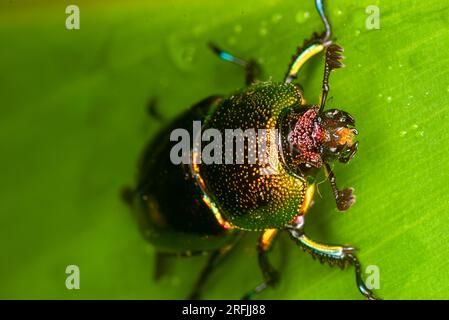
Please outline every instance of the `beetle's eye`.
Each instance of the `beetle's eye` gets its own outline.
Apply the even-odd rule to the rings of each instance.
[[[324,160],[328,162],[337,160],[344,163],[347,162],[353,158],[357,150],[356,136],[358,132],[354,127],[355,123],[355,119],[348,113],[344,111],[336,109],[332,109],[322,113],[322,122],[325,129],[325,136],[326,138],[323,144],[323,152]]]
[[[346,163],[352,159],[357,151],[358,146],[358,142],[355,142],[353,145],[345,150],[343,155],[339,158],[339,161],[343,163]]]

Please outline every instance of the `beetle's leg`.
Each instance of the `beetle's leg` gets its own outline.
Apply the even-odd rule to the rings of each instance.
[[[296,78],[299,71],[304,64],[312,57],[324,50],[327,46],[331,44],[330,37],[331,39],[331,27],[325,14],[323,0],[315,0],[316,8],[323,22],[325,28],[325,32],[319,36],[316,32],[312,35],[311,39],[304,41],[303,45],[298,48],[296,53],[293,57],[285,77],[285,82],[288,83],[292,82],[292,80]]]
[[[349,209],[355,202],[356,198],[353,193],[354,189],[352,188],[348,188],[341,190],[337,188],[335,175],[327,162],[324,167],[324,168],[332,189],[338,210],[345,211]]]
[[[247,293],[242,299],[248,300],[253,298],[257,294],[261,292],[269,286],[274,286],[278,283],[279,279],[279,275],[277,271],[272,266],[268,259],[268,253],[272,246],[273,241],[278,233],[278,229],[268,229],[263,232],[259,239],[258,244],[258,257],[259,265],[261,269],[263,275],[264,281],[256,287]]]
[[[199,299],[200,295],[200,293],[206,281],[213,269],[216,264],[217,261],[221,254],[219,250],[216,250],[211,253],[205,266],[202,270],[200,275],[195,284],[193,289],[188,298],[189,299],[194,300]]]
[[[206,98],[205,98],[197,103],[191,107],[191,111],[193,112],[196,117],[200,118],[205,116],[210,112],[211,108],[216,107],[223,101],[223,97],[219,95],[212,95]]]
[[[182,258],[195,257],[203,255],[209,255],[211,251],[199,251],[169,252],[157,251],[155,255],[154,267],[153,276],[154,280],[159,280],[163,275],[167,273],[167,269],[169,265],[167,261],[172,258]]]
[[[245,81],[248,86],[257,80],[261,73],[261,69],[259,65],[256,61],[252,59],[248,61],[244,60],[233,55],[221,49],[213,43],[209,43],[209,46],[214,53],[219,56],[220,59],[239,65],[245,69]]]
[[[355,254],[355,250],[353,247],[336,245],[329,245],[315,242],[307,237],[302,230],[302,222],[301,225],[289,225],[287,229],[290,235],[303,250],[311,254],[314,259],[318,258],[321,263],[325,262],[332,266],[338,266],[342,269],[349,265],[353,265],[355,269],[356,280],[357,286],[361,294],[370,300],[374,300],[378,299],[371,290],[366,287],[361,274],[361,265]]]
[[[166,254],[160,252],[156,252],[154,265],[153,278],[156,282],[157,281],[165,274],[166,274],[167,268],[167,255],[164,255]]]
[[[217,265],[218,263],[222,261],[227,254],[234,246],[237,241],[232,244],[228,246],[219,249],[211,252],[209,256],[208,260],[205,266],[202,270],[200,275],[197,280],[192,291],[187,299],[194,300],[199,299],[202,290],[207,280],[211,273]]]
[[[324,46],[321,42],[321,38],[314,32],[311,39],[305,41],[302,46],[298,47],[297,52],[292,58],[292,60],[288,68],[284,81],[286,83],[291,83],[297,76],[299,72],[302,67],[310,58],[324,50]]]
[[[207,255],[211,252],[209,251],[186,251],[182,252],[159,252],[160,255],[164,257],[182,258],[195,257],[202,255]]]

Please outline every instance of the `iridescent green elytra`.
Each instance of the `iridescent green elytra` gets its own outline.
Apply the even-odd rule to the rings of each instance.
[[[211,269],[223,255],[227,253],[246,231],[261,231],[257,248],[264,281],[246,294],[243,298],[249,298],[278,282],[279,276],[269,262],[267,256],[273,241],[280,231],[286,231],[296,243],[320,261],[343,267],[351,265],[355,267],[358,290],[368,299],[376,299],[374,295],[365,285],[361,276],[361,266],[351,246],[333,246],[315,242],[306,236],[303,229],[305,218],[315,190],[314,177],[320,169],[324,169],[331,184],[337,208],[342,211],[348,210],[355,201],[352,188],[339,190],[329,163],[334,161],[347,162],[355,155],[357,149],[355,121],[348,113],[337,109],[324,110],[329,86],[329,77],[332,70],[343,66],[341,53],[343,49],[331,41],[331,29],[324,11],[322,0],[316,0],[315,4],[326,29],[322,35],[315,35],[300,47],[290,64],[283,82],[257,81],[259,66],[253,61],[246,61],[211,45],[214,52],[222,59],[243,66],[246,72],[247,87],[228,97],[214,96],[204,99],[167,126],[152,141],[145,150],[140,166],[137,184],[128,194],[128,199],[137,213],[144,236],[155,246],[159,257],[169,254],[189,256],[200,253],[210,253],[208,263],[200,276],[190,297],[197,299]],[[207,163],[197,161],[201,156],[201,151],[192,147],[189,151],[189,163],[174,164],[169,155],[175,142],[170,141],[171,133],[180,128],[187,130],[192,138],[194,133],[192,127],[193,121],[201,121],[203,130],[214,129],[224,137],[229,129],[255,129],[257,133],[255,140],[247,139],[244,145],[235,149],[232,155],[235,160],[239,155],[248,161],[250,154],[256,154],[257,162]],[[322,95],[319,104],[309,105],[304,104],[300,87],[293,82],[304,63],[320,52],[325,52],[325,64]],[[258,133],[260,129],[268,130],[271,139],[263,153],[270,161],[262,162],[258,151],[260,142],[267,142],[268,138]],[[219,141],[224,150],[226,138]]]

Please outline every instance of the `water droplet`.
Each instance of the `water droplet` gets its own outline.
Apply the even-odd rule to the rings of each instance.
[[[403,64],[399,63],[399,68],[402,68],[403,66]]]
[[[393,69],[392,66],[388,66],[388,69],[391,70]]]
[[[360,64],[356,65],[360,68],[362,67],[362,64],[358,63]]]
[[[430,92],[429,94],[429,91],[426,91],[425,94],[425,96],[429,96]]]
[[[342,10],[337,10],[336,14],[337,12],[337,15],[342,15],[343,14]]]
[[[280,13],[273,15],[272,20],[273,23],[279,23],[282,19],[283,15],[282,17],[282,14],[278,14]]]
[[[392,97],[390,96],[387,97],[387,102],[391,102],[392,101]]]
[[[309,18],[310,14],[308,11],[304,12],[305,11],[298,11],[295,17],[296,22],[301,24],[305,22]]]
[[[237,33],[241,33],[242,31],[242,26],[238,24],[234,26],[234,32]]]
[[[403,137],[407,134],[407,131],[404,131],[404,130],[400,132],[400,136]]]
[[[383,96],[382,92],[381,94],[380,92],[378,95],[379,98],[382,98]]]
[[[424,131],[419,131],[418,135],[419,133],[419,136],[423,137],[424,135]]]
[[[262,36],[266,36],[268,32],[267,28],[263,27],[261,27],[259,31],[260,35]]]
[[[355,32],[355,36],[359,36],[361,32],[360,30],[356,30]]]
[[[418,127],[418,126],[419,125],[415,124],[411,126],[413,127],[412,128],[416,130]]]

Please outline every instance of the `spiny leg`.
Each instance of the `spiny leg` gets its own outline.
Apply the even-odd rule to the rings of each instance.
[[[246,294],[242,299],[247,300],[251,299],[257,294],[261,292],[270,286],[275,287],[279,281],[279,273],[275,270],[271,264],[268,259],[268,252],[270,251],[273,242],[279,231],[275,229],[268,229],[263,232],[259,239],[257,248],[258,252],[258,261],[263,275],[264,281]]]
[[[330,183],[337,207],[339,211],[345,211],[349,209],[355,202],[356,198],[354,194],[353,195],[354,189],[352,188],[348,188],[341,190],[337,188],[335,175],[329,165],[326,162],[325,167],[326,174]]]
[[[225,61],[233,63],[242,67],[245,69],[245,82],[248,86],[257,80],[261,73],[261,69],[259,65],[256,61],[252,59],[248,61],[237,57],[221,49],[216,45],[212,43],[207,44],[215,54],[219,56],[219,58]]]
[[[325,14],[323,0],[315,0],[316,8],[323,22],[325,28],[325,32],[320,35],[316,33],[312,35],[311,39],[304,41],[302,46],[298,47],[297,52],[293,57],[285,77],[284,81],[288,83],[292,82],[297,76],[300,70],[305,63],[311,58],[322,51],[331,44],[331,27]]]
[[[349,265],[353,265],[355,269],[356,280],[357,286],[361,294],[370,300],[379,300],[371,290],[366,287],[361,274],[362,270],[361,265],[355,254],[355,250],[353,247],[336,245],[329,245],[315,242],[307,237],[302,230],[303,221],[296,225],[290,225],[286,228],[293,240],[315,259],[317,259],[322,263],[326,262],[331,266],[338,266],[342,269]]]

